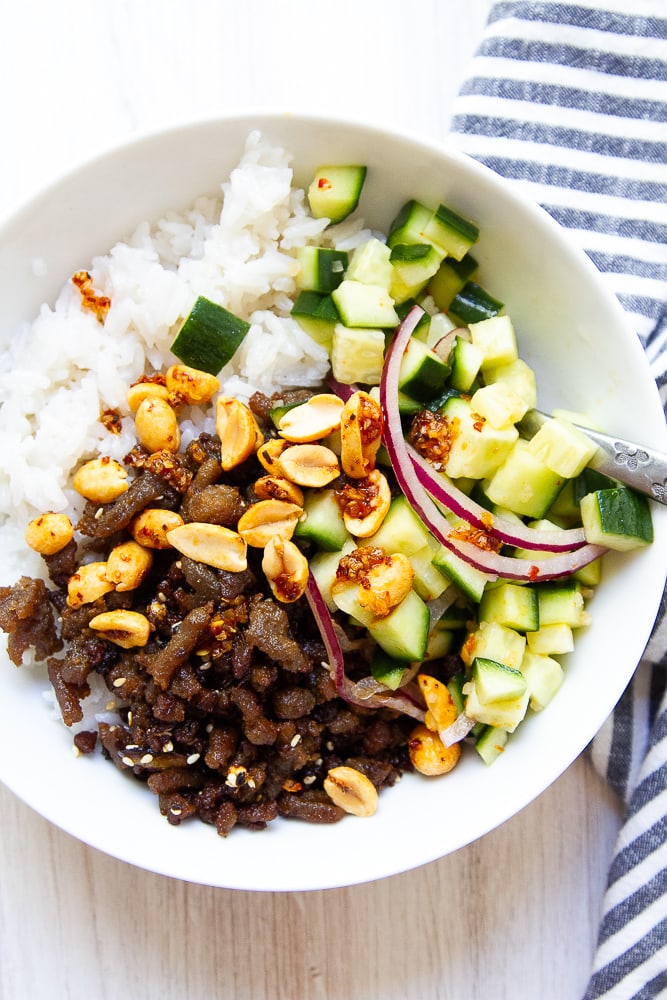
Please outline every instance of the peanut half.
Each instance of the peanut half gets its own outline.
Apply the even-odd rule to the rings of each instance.
[[[276,599],[284,603],[292,603],[305,593],[309,575],[309,568],[307,559],[296,545],[289,540],[280,535],[275,535],[265,546],[262,564],[262,568],[267,580]]]
[[[300,444],[291,446],[282,451],[277,460],[279,474],[300,486],[316,488],[325,486],[340,475],[340,468],[337,457],[332,450],[322,445],[310,444]]]
[[[104,638],[118,646],[126,649],[145,646],[150,636],[151,628],[148,619],[142,614],[130,610],[119,609],[101,613],[93,618],[89,623],[90,628]]]
[[[303,510],[299,505],[275,499],[268,499],[259,501],[251,505],[240,518],[237,525],[238,532],[250,546],[262,548],[276,535],[280,535],[285,538],[291,538],[299,518],[303,515]]]
[[[228,471],[243,463],[259,448],[263,441],[263,435],[250,409],[240,401],[232,397],[218,397],[216,404],[216,430],[221,442],[221,463],[223,470]]]
[[[202,522],[188,522],[167,532],[167,539],[170,544],[184,555],[194,560],[216,568],[233,572],[241,572],[247,568],[247,543],[238,533],[223,526]]]
[[[330,769],[323,783],[324,789],[333,802],[348,813],[358,816],[365,817],[372,816],[376,811],[378,803],[378,791],[367,776],[354,768],[344,765]]]
[[[339,397],[333,394],[322,393],[313,396],[305,402],[290,409],[282,416],[278,423],[278,429],[281,436],[288,441],[298,443],[310,443],[325,437],[337,430],[340,424],[344,403]]]

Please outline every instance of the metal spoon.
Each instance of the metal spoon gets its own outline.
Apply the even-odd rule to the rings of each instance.
[[[657,502],[667,505],[667,454],[617,437],[607,435],[583,426],[575,425],[598,446],[598,450],[589,463],[590,467],[651,497]],[[550,415],[531,408],[518,425],[521,435],[530,439],[545,421],[550,419]]]

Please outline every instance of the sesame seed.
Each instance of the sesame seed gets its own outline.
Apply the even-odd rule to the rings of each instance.
[[[100,506],[96,511],[94,515],[94,519],[99,520],[102,516],[104,512],[104,508]]]
[[[147,753],[140,759],[140,763],[145,765],[146,764],[150,764],[153,760],[154,759],[152,754],[148,753]]]
[[[252,778],[248,778],[246,783],[249,788],[253,789],[256,787],[256,783],[254,779]]]
[[[81,756],[81,752],[77,745],[73,743],[72,747],[72,751],[75,758],[77,758]]]
[[[132,750],[138,750],[140,745],[136,744],[127,744],[125,748],[127,751]]]
[[[227,775],[225,783],[230,787],[236,787],[237,781],[235,773],[231,772]]]
[[[306,775],[302,780],[303,785],[308,785],[313,784],[316,780],[316,776],[314,775]]]
[[[172,741],[170,740],[163,745],[163,752],[168,752],[166,753],[173,751],[174,747]]]
[[[116,678],[113,682],[113,687],[115,688],[119,688],[123,686],[126,682],[127,679],[124,677],[118,677],[120,678]]]
[[[174,816],[180,816],[182,813],[182,809],[176,806],[172,806],[170,810],[171,814]]]
[[[128,767],[132,767],[134,766],[134,762],[130,757],[124,756],[121,758],[123,763]]]
[[[113,711],[116,707],[116,701],[114,700],[110,700],[112,701],[107,702],[105,708],[106,711]]]
[[[302,739],[301,735],[297,733],[292,739],[290,743],[290,745],[292,748],[296,747],[301,740]]]
[[[332,741],[327,741],[326,745],[326,749],[329,751],[333,751],[334,747],[334,745]]]
[[[193,753],[187,757],[186,762],[188,765],[196,763],[200,758],[200,753]]]
[[[205,728],[206,733],[209,734],[213,731],[214,727],[212,723],[208,723]]]
[[[131,726],[133,722],[133,715],[132,711],[129,711],[128,714],[127,718],[128,724],[129,725]]]

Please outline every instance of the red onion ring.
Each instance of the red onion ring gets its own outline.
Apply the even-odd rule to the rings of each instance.
[[[568,576],[606,552],[602,546],[584,545],[576,550],[534,561],[501,555],[456,538],[453,528],[442,514],[419,480],[404,438],[398,404],[398,384],[403,353],[423,312],[419,306],[414,306],[397,329],[387,352],[380,388],[380,396],[385,422],[385,442],[398,484],[415,511],[439,542],[481,571],[487,573],[490,579],[504,578],[538,582]]]

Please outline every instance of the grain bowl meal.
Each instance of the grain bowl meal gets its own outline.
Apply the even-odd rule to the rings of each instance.
[[[2,362],[2,447],[0,544],[5,555],[0,617],[11,661],[47,683],[53,708],[69,729],[78,755],[100,755],[152,792],[170,825],[196,817],[226,836],[236,826],[257,830],[281,816],[328,824],[348,814],[372,816],[381,791],[409,770],[432,779],[450,773],[465,753],[487,766],[512,749],[512,735],[521,725],[536,726],[566,678],[562,658],[595,622],[588,609],[607,553],[650,546],[654,532],[647,500],[589,467],[596,448],[582,429],[589,415],[558,411],[531,437],[521,423],[539,400],[534,370],[521,356],[510,303],[500,301],[474,256],[479,227],[454,205],[423,202],[418,190],[379,232],[364,225],[365,164],[332,162],[317,169],[307,189],[295,185],[289,152],[253,132],[218,197],[201,198],[186,212],[141,225],[128,240],[76,270],[59,295],[6,349]]]

